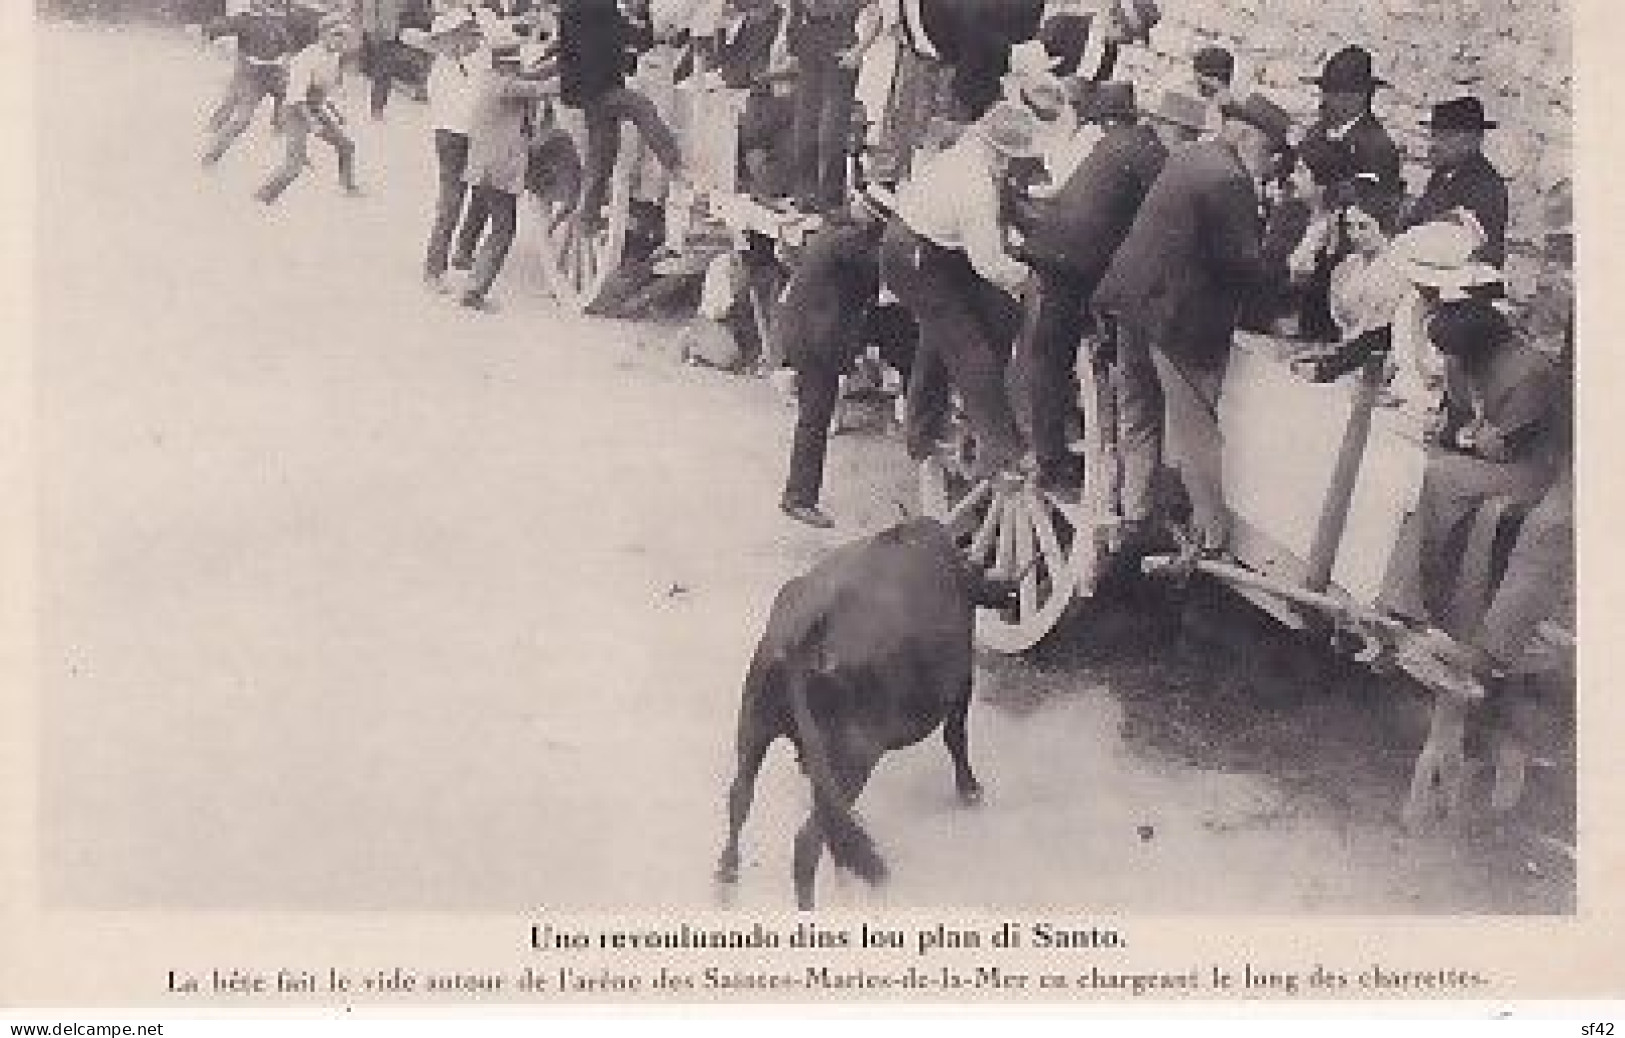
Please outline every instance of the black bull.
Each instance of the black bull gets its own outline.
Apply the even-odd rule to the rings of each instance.
[[[737,733],[738,770],[728,796],[729,834],[718,861],[717,880],[730,884],[738,879],[740,833],[751,805],[756,777],[769,746],[781,736],[792,741],[812,789],[814,807],[794,842],[794,878],[799,908],[812,909],[816,866],[826,842],[835,863],[876,884],[885,879],[887,866],[851,808],[884,753],[917,743],[941,725],[959,796],[969,805],[980,801],[981,789],[967,758],[966,715],[972,691],[972,631],[975,605],[1003,605],[1010,588],[968,568],[947,528],[932,519],[915,519],[839,549],[780,589],[745,679]]]

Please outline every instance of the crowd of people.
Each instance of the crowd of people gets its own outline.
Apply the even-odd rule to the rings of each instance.
[[[1496,124],[1476,95],[1437,98],[1426,123],[1428,180],[1417,195],[1406,195],[1403,156],[1373,103],[1387,85],[1370,50],[1351,43],[1301,73],[1320,101],[1306,124],[1238,76],[1237,56],[1217,45],[1198,48],[1177,80],[1136,83],[1118,72],[1123,49],[1148,42],[1161,14],[1151,0],[673,0],[440,0],[432,10],[404,0],[333,0],[306,26],[289,0],[251,0],[249,11],[210,21],[205,31],[238,39],[237,73],[212,120],[203,162],[217,162],[269,98],[287,156],[258,194],[269,205],[301,174],[312,134],[335,150],[342,186],[357,191],[355,144],[333,102],[346,55],[358,50],[373,116],[381,116],[395,86],[428,94],[438,175],[423,272],[434,292],[449,292],[448,268],[472,269],[460,301],[484,310],[514,236],[538,115],[556,103],[583,113],[587,143],[568,218],[599,225],[623,125],[631,122],[677,186],[710,191],[658,106],[629,81],[642,53],[664,44],[682,50],[677,76],[709,75],[741,94],[740,189],[813,220],[819,229],[790,256],[765,353],[795,370],[798,416],[781,509],[805,524],[833,526],[820,504],[827,439],[842,376],[880,328],[905,339],[907,451],[918,460],[941,450],[955,396],[975,437],[975,477],[1033,483],[1058,499],[1077,501],[1085,474],[1073,446],[1080,351],[1108,381],[1118,458],[1113,494],[1130,550],[1147,550],[1169,518],[1157,473],[1176,469],[1189,501],[1182,540],[1194,553],[1223,553],[1229,533],[1218,413],[1226,366],[1238,327],[1317,343],[1299,370],[1324,380],[1371,362],[1387,367],[1386,403],[1415,412],[1432,445],[1408,575],[1391,609],[1447,633],[1433,662],[1456,681],[1489,682],[1515,670],[1556,588],[1549,569],[1572,562],[1568,394],[1572,339],[1570,216],[1560,191],[1545,222],[1543,304],[1532,320],[1514,319],[1505,293],[1509,191],[1483,147]],[[924,140],[927,114],[940,146],[910,148],[882,174],[852,160],[867,131],[855,95],[861,63],[878,45],[895,48],[894,103],[880,118],[884,136]],[[1479,528],[1489,502],[1529,513],[1510,555]],[[1006,368],[1016,357],[1025,390],[1012,395]]]
[[[850,217],[832,217],[793,274],[777,320],[786,355],[797,369],[800,411],[782,508],[803,523],[831,525],[817,502],[834,379],[862,344],[862,310],[879,306],[876,286],[913,316],[917,337],[906,390],[908,451],[921,460],[941,450],[950,392],[957,396],[977,447],[973,478],[1034,483],[1055,498],[1077,501],[1085,472],[1072,446],[1080,349],[1109,380],[1117,461],[1113,497],[1130,553],[1158,544],[1171,515],[1156,475],[1174,468],[1189,500],[1178,539],[1191,554],[1223,555],[1231,529],[1224,488],[1220,393],[1238,328],[1305,342],[1294,369],[1309,380],[1331,380],[1367,364],[1382,365],[1382,405],[1401,411],[1430,447],[1412,534],[1397,549],[1382,607],[1430,633],[1411,644],[1410,669],[1455,692],[1504,686],[1525,667],[1538,627],[1571,591],[1572,564],[1572,217],[1566,181],[1549,187],[1539,242],[1542,279],[1532,312],[1507,298],[1509,189],[1484,149],[1495,124],[1478,96],[1443,97],[1430,106],[1425,184],[1406,194],[1403,155],[1373,104],[1385,83],[1369,50],[1348,44],[1303,75],[1320,98],[1315,118],[1301,124],[1265,92],[1237,84],[1235,56],[1213,45],[1195,52],[1186,81],[1137,84],[1112,76],[1110,60],[1068,77],[1057,33],[1040,32],[1038,50],[1011,48],[992,88],[958,68],[952,90],[962,120],[957,140],[915,160],[896,188],[865,186]],[[1022,369],[1013,393],[1006,367]]]

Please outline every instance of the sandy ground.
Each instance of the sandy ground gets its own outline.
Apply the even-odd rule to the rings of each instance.
[[[676,364],[665,329],[562,317],[539,290],[522,244],[502,287],[503,314],[475,316],[420,290],[417,271],[428,212],[431,153],[423,108],[399,99],[378,125],[350,99],[368,197],[342,197],[327,153],[273,212],[249,198],[276,158],[263,121],[213,173],[197,168],[198,126],[229,71],[226,55],[175,33],[49,28],[40,35],[39,440],[42,452],[42,860],[43,895],[63,906],[446,910],[709,906],[740,675],[776,586],[837,541],[896,519],[907,485],[897,443],[863,435],[836,440],[826,501],[843,525],[827,536],[789,523],[775,509],[792,415],[766,384]],[[1040,906],[1135,912],[1513,912],[1573,910],[1572,877],[1517,843],[1401,836],[1392,820],[1417,734],[1358,692],[1325,690],[1262,699],[1132,618],[1097,615],[1071,623],[1059,647],[1027,661],[984,661],[971,744],[990,797],[981,810],[959,809],[937,740],[890,757],[861,803],[893,866],[894,881],[878,896],[825,869],[823,904]],[[761,781],[737,905],[789,906],[789,837],[806,806],[805,784],[781,745]]]

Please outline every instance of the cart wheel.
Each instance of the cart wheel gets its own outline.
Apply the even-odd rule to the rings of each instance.
[[[631,173],[640,147],[633,133],[623,133],[602,222],[598,227],[588,227],[578,209],[584,166],[584,135],[559,130],[532,148],[531,195],[540,231],[540,254],[542,270],[550,291],[563,308],[579,314],[602,300],[622,261],[630,223]]]
[[[1077,506],[1061,503],[1027,481],[1012,485],[987,481],[970,482],[954,461],[932,456],[921,463],[921,494],[924,513],[947,523],[972,562],[1004,577],[1020,577],[1015,606],[1008,610],[978,609],[976,638],[983,647],[1001,654],[1021,653],[1035,646],[1060,623],[1074,599],[1080,571],[1078,553],[1094,550],[1089,536],[1079,536],[1080,518]]]

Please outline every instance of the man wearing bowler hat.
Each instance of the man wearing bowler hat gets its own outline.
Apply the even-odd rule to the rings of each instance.
[[[1161,463],[1164,435],[1190,497],[1194,540],[1206,551],[1222,549],[1230,526],[1222,492],[1218,399],[1241,302],[1267,274],[1262,254],[1261,182],[1288,136],[1290,117],[1270,99],[1256,93],[1223,107],[1224,122],[1218,136],[1172,149],[1093,296],[1094,309],[1117,356],[1121,512],[1131,542],[1149,532],[1153,518],[1152,481]]]
[[[1402,199],[1401,152],[1371,110],[1376,90],[1389,83],[1374,74],[1372,56],[1364,47],[1349,45],[1331,55],[1318,76],[1304,79],[1320,88],[1319,116],[1304,135],[1304,147],[1326,150],[1329,146],[1346,150],[1350,159],[1351,176],[1364,175],[1377,181],[1382,212],[1373,214],[1386,226],[1392,226]]]
[[[1077,399],[1073,371],[1086,323],[1086,306],[1166,158],[1167,149],[1154,131],[1139,121],[1133,84],[1107,81],[1095,90],[1093,116],[1104,133],[1054,194],[1020,204],[1011,216],[1025,238],[1017,254],[1035,270],[1039,291],[1026,296],[1030,312],[1020,344],[1031,383],[1032,436],[1041,486],[1071,498],[1082,483],[1082,462],[1066,448],[1068,398]]]
[[[862,345],[862,333],[878,301],[880,243],[895,200],[889,191],[875,184],[855,190],[845,213],[836,212],[806,241],[775,312],[770,334],[778,340],[778,349],[796,373],[797,420],[780,508],[790,518],[821,529],[835,524],[819,507],[831,421],[838,401],[841,375],[849,370]]]
[[[1222,106],[1232,99],[1232,85],[1235,73],[1235,60],[1233,54],[1223,47],[1211,45],[1199,48],[1192,57],[1193,82],[1196,93],[1209,108],[1205,129],[1215,133],[1222,124]]]
[[[1457,208],[1466,210],[1475,218],[1486,239],[1475,257],[1498,267],[1504,263],[1506,230],[1508,218],[1508,194],[1505,181],[1482,151],[1485,132],[1498,124],[1487,118],[1481,100],[1472,96],[1464,96],[1436,104],[1426,125],[1430,133],[1428,161],[1433,171],[1421,195],[1406,209],[1402,225],[1407,228],[1438,221]]]

